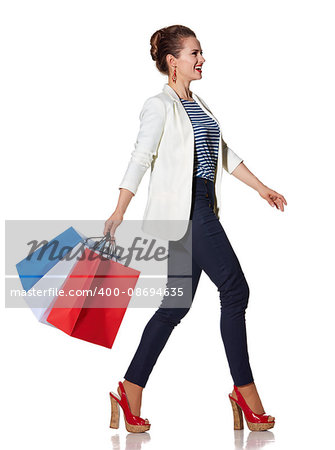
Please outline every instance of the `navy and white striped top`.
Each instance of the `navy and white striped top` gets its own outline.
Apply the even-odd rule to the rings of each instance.
[[[183,99],[180,99],[191,121],[194,130],[195,144],[194,167],[193,176],[202,177],[214,181],[215,170],[217,163],[219,146],[220,130],[218,123],[204,112],[204,111],[197,102]]]

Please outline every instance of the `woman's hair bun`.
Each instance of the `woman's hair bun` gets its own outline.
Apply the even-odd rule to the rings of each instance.
[[[162,38],[163,32],[162,30],[157,30],[152,36],[150,40],[151,47],[150,52],[152,58],[155,62],[157,59],[158,49],[161,38]]]

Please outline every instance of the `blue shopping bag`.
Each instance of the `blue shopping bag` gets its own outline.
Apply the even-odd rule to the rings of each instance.
[[[69,252],[80,242],[84,239],[73,227],[69,227],[69,228],[43,246],[38,249],[16,264],[16,267],[24,290],[28,291],[30,289]]]

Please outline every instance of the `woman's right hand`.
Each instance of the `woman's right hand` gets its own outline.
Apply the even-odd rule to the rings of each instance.
[[[104,236],[109,232],[112,240],[115,240],[115,231],[118,226],[122,223],[123,219],[123,214],[119,212],[115,211],[105,222],[105,225],[103,234]]]

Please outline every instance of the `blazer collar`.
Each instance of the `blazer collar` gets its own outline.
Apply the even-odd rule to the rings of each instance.
[[[218,120],[213,114],[210,110],[208,106],[193,92],[192,91],[192,96],[194,99],[206,113],[207,114],[215,120],[219,124]],[[174,90],[174,89],[170,87],[166,82],[163,87],[163,92],[167,94],[176,102],[181,103],[180,99],[178,95]]]
[[[165,83],[163,87],[163,92],[167,93],[169,95],[176,101],[180,101],[180,99],[178,95],[173,88],[170,87],[168,83]],[[198,97],[192,92],[192,95],[195,100],[198,101]]]
[[[169,83],[165,83],[163,87],[163,92],[164,92],[174,99],[175,101],[179,101],[180,100],[178,95],[177,94],[168,84]]]
[[[174,89],[166,83],[165,83],[163,87],[163,92],[164,92],[170,96],[176,102],[177,102],[181,103],[180,99],[178,95]],[[197,103],[201,106],[204,107],[204,105],[198,96],[193,92],[192,91],[192,96]],[[205,109],[208,110],[208,108]]]

